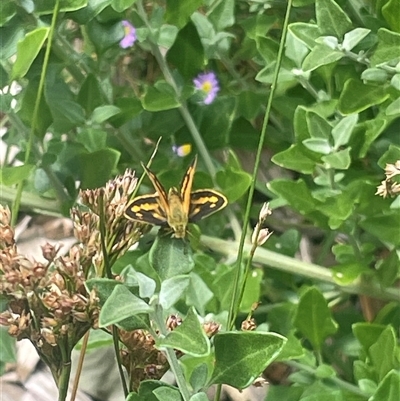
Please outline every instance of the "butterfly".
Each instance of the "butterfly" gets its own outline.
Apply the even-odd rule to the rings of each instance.
[[[173,230],[175,238],[185,238],[188,223],[195,222],[216,212],[224,208],[228,202],[226,197],[217,191],[209,189],[202,189],[191,192],[197,160],[197,155],[188,168],[182,180],[179,191],[176,187],[169,188],[168,194],[155,174],[143,165],[144,169],[153,185],[156,190],[155,194],[144,195],[136,197],[129,203],[125,212],[125,217],[132,220],[140,222],[163,226],[168,226]]]

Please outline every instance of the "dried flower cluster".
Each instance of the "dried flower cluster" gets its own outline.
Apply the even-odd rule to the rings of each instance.
[[[73,208],[71,212],[72,218],[74,222],[74,232],[76,237],[82,245],[82,248],[89,257],[90,255],[97,270],[97,276],[103,276],[103,255],[100,238],[100,217],[103,213],[105,226],[105,241],[108,257],[111,265],[119,255],[120,256],[124,253],[135,243],[139,240],[140,236],[151,227],[128,219],[123,216],[137,183],[137,179],[132,170],[127,169],[124,174],[106,183],[105,187],[92,190],[87,190],[81,191],[81,202],[90,209],[85,211],[79,208]]]
[[[128,373],[130,380],[130,390],[137,390],[141,381],[148,379],[160,379],[168,369],[169,367],[167,360],[163,353],[155,347],[155,341],[151,334],[144,330],[138,329],[140,330],[131,331],[119,330],[120,339],[126,348],[121,351],[121,360]]]
[[[0,206],[0,291],[8,301],[8,309],[0,314],[0,323],[8,327],[9,334],[19,339],[28,338],[33,344],[42,358],[50,367],[54,376],[58,378],[66,361],[64,356],[69,354],[66,350],[70,351],[89,328],[97,325],[98,310],[97,301],[93,294],[88,294],[84,285],[85,277],[82,268],[87,262],[77,246],[73,247],[67,256],[57,257],[58,249],[50,244],[42,246],[42,253],[47,262],[43,263],[32,261],[19,253],[14,239],[14,232],[10,225],[10,209]]]
[[[47,262],[43,263],[30,260],[18,252],[14,237],[14,232],[10,224],[10,210],[0,205],[0,293],[5,296],[8,302],[8,310],[0,314],[0,324],[7,326],[10,334],[18,339],[28,338],[36,348],[42,359],[50,368],[57,382],[64,367],[70,363],[70,355],[74,346],[91,327],[96,327],[99,313],[98,301],[94,293],[88,293],[85,284],[87,278],[96,274],[102,276],[103,257],[99,227],[100,215],[104,220],[106,237],[104,241],[110,262],[122,254],[134,243],[138,240],[145,226],[125,220],[123,217],[129,198],[136,185],[137,180],[131,171],[127,170],[124,174],[107,183],[104,188],[82,191],[82,201],[89,209],[85,211],[76,208],[72,210],[74,231],[79,243],[72,247],[66,256],[57,256],[59,248],[47,244],[42,247],[42,254]]]
[[[386,177],[377,188],[377,192],[374,194],[381,196],[385,198],[389,196],[392,197],[400,194],[400,184],[394,180],[395,176],[400,175],[400,160],[398,160],[393,164],[386,164],[385,171],[385,175]]]

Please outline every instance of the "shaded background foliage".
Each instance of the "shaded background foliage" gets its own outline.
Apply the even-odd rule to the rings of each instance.
[[[177,184],[194,152],[199,153],[200,167],[195,179],[196,188],[219,186],[231,202],[228,210],[199,225],[203,234],[223,240],[238,238],[234,223],[243,221],[244,198],[251,181],[250,168],[245,170],[257,147],[276,60],[286,6],[285,1],[186,1],[146,2],[127,0],[62,0],[54,29],[50,29],[55,1],[6,1],[0,10],[1,40],[1,108],[4,128],[1,200],[13,204],[18,211],[18,191],[22,190],[21,209],[28,212],[68,214],[81,188],[96,188],[127,167],[141,171],[140,162],[148,159],[159,136],[163,136],[153,167],[166,187]],[[369,1],[297,0],[292,8],[287,40],[266,137],[252,215],[255,222],[261,203],[269,199],[275,212],[267,222],[276,233],[259,252],[245,290],[241,311],[247,313],[255,300],[263,301],[255,314],[258,323],[289,338],[286,348],[278,359],[289,364],[293,370],[289,380],[297,386],[273,386],[267,400],[289,399],[366,400],[397,399],[395,388],[400,384],[397,338],[399,326],[399,293],[396,286],[399,270],[400,218],[398,196],[384,198],[373,195],[384,176],[385,165],[400,160],[400,54],[399,2],[395,0]],[[195,271],[204,290],[194,304],[201,313],[219,314],[228,309],[234,275],[232,261],[236,254],[235,244],[206,237],[199,242],[226,257],[226,264],[199,249],[195,255]],[[214,102],[205,106],[192,81],[201,71],[214,71],[222,88]],[[115,272],[132,262],[136,269],[147,271],[146,243],[117,263]],[[129,20],[136,29],[137,40],[133,46],[122,50],[119,44],[124,35],[122,20]],[[295,257],[305,242],[311,250],[307,261],[319,266],[300,262]],[[193,153],[181,159],[172,148],[191,143]],[[175,308],[185,314],[189,303],[181,301]],[[383,300],[378,306],[367,296],[372,295]],[[149,192],[148,181],[139,190]]]

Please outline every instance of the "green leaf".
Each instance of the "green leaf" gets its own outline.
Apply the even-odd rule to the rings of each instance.
[[[399,350],[397,344],[396,334],[392,326],[387,326],[383,332],[382,332],[377,340],[369,349],[369,355],[373,366],[378,375],[377,376],[378,382],[382,380],[392,369],[398,368],[398,363],[396,360],[399,355]]]
[[[315,350],[319,351],[322,344],[328,336],[335,333],[338,327],[337,323],[333,320],[331,312],[324,297],[318,289],[314,287],[311,287],[302,294],[298,305],[298,309],[294,320],[294,324],[311,343]]]
[[[359,223],[362,228],[374,236],[378,238],[383,242],[387,242],[394,245],[400,245],[400,213],[395,212],[390,215],[373,215],[367,218]]]
[[[111,3],[112,8],[116,11],[118,12],[122,12],[124,11],[133,5],[137,0],[112,0]]]
[[[317,162],[317,157],[310,157],[311,152],[302,144],[298,144],[292,145],[288,149],[283,151],[276,154],[271,158],[272,162],[282,167],[302,173],[307,174],[311,174],[314,170],[316,166]]]
[[[180,106],[180,103],[174,93],[162,91],[154,87],[148,87],[144,96],[142,99],[142,105],[145,110],[153,112],[157,111],[168,110],[176,108]]]
[[[189,401],[209,401],[209,399],[206,393],[202,392],[201,393],[197,393],[192,396]]]
[[[221,31],[228,27],[231,27],[235,22],[235,0],[225,0],[218,3],[216,7],[212,8],[211,14],[210,12],[208,16],[215,27],[217,31]]]
[[[349,140],[354,129],[358,121],[358,114],[353,114],[346,117],[342,118],[336,126],[332,130],[332,135],[334,142],[335,149],[339,149],[340,147],[348,144]]]
[[[139,115],[143,110],[142,104],[139,99],[135,98],[124,97],[122,98],[116,99],[115,105],[120,109],[120,113],[115,116],[111,117],[109,121],[114,127],[118,128]]]
[[[196,392],[205,387],[207,381],[208,375],[208,367],[206,363],[201,363],[196,366],[190,376],[190,384],[195,392]],[[208,401],[208,398],[206,398],[206,401]]]
[[[316,208],[319,202],[313,198],[305,182],[301,179],[294,181],[282,179],[277,179],[267,184],[269,189],[274,193],[278,195],[284,199],[293,207],[301,213],[304,214],[313,212]]]
[[[228,142],[229,135],[231,131],[232,121],[236,111],[236,103],[234,98],[221,98],[217,97],[212,104],[205,106],[201,105],[193,112],[196,116],[196,118],[199,122],[199,131],[200,131],[208,149],[220,149],[226,146]]]
[[[298,22],[290,24],[288,29],[292,32],[292,34],[305,44],[309,49],[313,49],[316,44],[315,40],[322,35],[319,30],[318,25],[308,23]]]
[[[198,8],[202,6],[202,0],[181,1],[179,0],[167,0],[166,5],[165,19],[166,23],[174,25],[180,28],[184,27],[189,21],[191,16]]]
[[[167,336],[157,342],[157,346],[171,348],[180,350],[186,354],[194,356],[206,356],[210,351],[210,343],[196,313],[193,308],[190,308],[186,317],[180,325],[166,335]]]
[[[229,202],[232,203],[242,197],[247,191],[250,185],[251,181],[251,176],[247,173],[242,170],[237,169],[232,167],[229,167],[224,170],[217,173],[216,178],[217,182],[223,193],[227,197]]]
[[[400,98],[397,98],[397,99],[387,106],[385,114],[388,116],[392,116],[399,115],[400,113]]]
[[[341,285],[348,285],[352,283],[359,278],[361,274],[369,272],[362,263],[347,263],[332,267],[333,277],[336,282]]]
[[[330,144],[328,139],[320,138],[310,138],[303,141],[302,140],[303,145],[310,150],[316,153],[324,154],[326,155],[332,152],[332,147]]]
[[[101,23],[96,19],[92,19],[86,24],[88,36],[96,48],[99,53],[104,53],[108,49],[119,42],[124,36],[124,30],[122,25],[120,21],[111,23]]]
[[[365,122],[365,137],[360,150],[359,155],[361,159],[366,155],[374,141],[384,132],[386,127],[388,123],[385,118],[381,117],[379,115],[374,118]],[[389,149],[391,145],[390,144]]]
[[[124,279],[124,283],[129,286],[139,286],[139,294],[141,298],[150,298],[153,296],[156,289],[156,283],[153,279],[142,273],[135,270],[132,265],[127,265],[120,274]],[[115,269],[115,264],[112,268]]]
[[[319,30],[322,35],[331,35],[336,36],[339,40],[343,37],[346,32],[350,31],[352,24],[351,20],[347,15],[335,1],[331,0],[316,0],[316,17]]]
[[[330,123],[323,117],[313,111],[306,111],[306,118],[308,131],[311,137],[312,138],[325,139],[329,139],[331,136],[332,127]]]
[[[90,73],[86,78],[81,87],[78,94],[78,101],[80,105],[84,108],[87,114],[89,114],[97,107],[103,104],[103,94],[99,82],[94,74]]]
[[[324,163],[326,164],[327,168],[332,168],[342,170],[347,170],[349,167],[351,163],[350,148],[347,148],[342,150],[334,152],[321,158]]]
[[[381,262],[377,264],[377,274],[379,278],[379,282],[385,287],[388,287],[394,284],[400,272],[399,267],[400,269],[400,261],[399,255],[396,250],[392,250]]]
[[[399,19],[400,13],[400,2],[397,0],[389,0],[383,5],[382,10],[382,14],[392,31],[394,31],[398,33],[400,33]]]
[[[13,66],[12,71],[12,80],[16,80],[21,78],[25,76],[34,61],[39,53],[49,34],[50,28],[45,27],[41,27],[34,30],[30,32],[25,35],[24,39],[18,42],[17,49],[17,58]]]
[[[188,275],[178,275],[165,280],[161,283],[161,287],[159,297],[159,301],[162,307],[166,310],[170,309],[181,297],[186,290],[189,284],[189,280],[190,280]]]
[[[380,28],[377,35],[378,37],[377,45],[376,49],[371,58],[371,67],[373,67],[383,63],[389,62],[393,60],[398,60],[398,49],[400,46],[400,34],[396,33],[384,28]]]
[[[8,332],[8,328],[4,327],[0,327],[0,360],[1,362],[10,363],[15,363],[16,361],[16,342],[15,338],[11,337],[9,333]]]
[[[383,154],[379,159],[377,163],[382,169],[384,169],[387,163],[393,163],[397,160],[400,159],[400,146],[397,146],[393,144],[390,144],[388,149]]]
[[[377,389],[375,393],[368,401],[383,401],[381,400],[390,401],[398,401],[399,396],[400,380],[400,373],[396,370],[391,370],[383,379],[379,384]]]
[[[380,68],[374,67],[373,68],[369,68],[363,71],[361,75],[361,79],[364,81],[368,81],[376,84],[379,83],[383,84],[387,81],[389,76],[387,71],[384,70]]]
[[[262,372],[279,354],[287,340],[283,337],[274,333],[266,333],[243,331],[245,332],[229,332],[217,334],[214,338],[215,352],[215,368],[209,384],[227,384],[239,389],[243,389],[249,386]]]
[[[143,313],[149,313],[153,311],[153,308],[130,292],[128,288],[124,285],[117,285],[113,290],[101,309],[99,319],[99,326],[104,327],[121,322],[123,320],[132,316]]]
[[[159,387],[154,390],[153,389],[153,394],[156,396],[159,401],[180,401],[183,399],[182,398],[178,389],[176,388],[163,387]]]
[[[257,149],[259,138],[259,133],[248,120],[242,117],[239,117],[233,122],[231,131],[229,135],[229,144],[232,148],[237,149],[242,149],[253,150]],[[238,111],[245,113],[247,107],[251,108],[257,112],[258,107],[249,99],[247,106],[244,104],[248,101],[243,99],[243,102],[239,99]]]
[[[3,27],[8,21],[12,19],[12,17],[16,14],[16,10],[17,4],[12,0],[3,0],[0,9],[0,27]]]
[[[178,238],[172,238],[170,235],[163,234],[158,235],[150,251],[150,263],[163,281],[174,276],[188,273],[194,268],[194,263],[192,251],[188,242]]]
[[[89,0],[60,0],[60,12],[66,12],[73,11],[77,10],[86,6]],[[35,0],[35,13],[42,14],[50,14],[54,12],[55,2],[47,0]]]
[[[362,322],[358,322],[352,325],[352,330],[355,336],[363,348],[366,353],[374,343],[375,344],[378,339],[386,327],[385,325],[372,323]]]
[[[110,177],[117,165],[120,156],[120,152],[111,148],[106,148],[91,153],[78,155],[81,168],[81,188],[85,189],[90,188],[97,188],[103,186]],[[100,159],[102,163],[99,163]]]
[[[348,32],[344,35],[344,39],[342,43],[342,46],[344,50],[349,51],[351,50],[368,35],[371,31],[370,29],[362,28],[357,28]]]
[[[19,110],[18,115],[24,123],[25,122],[28,126],[32,127],[32,122],[33,116],[36,106],[38,89],[39,81],[36,79],[31,79],[25,89],[20,111]],[[52,118],[50,110],[48,106],[44,97],[42,95],[39,105],[36,123],[35,128],[35,133],[38,137],[43,138],[48,128],[52,122]]]
[[[205,61],[204,50],[196,27],[190,20],[185,27],[180,30],[174,43],[167,53],[167,59],[169,63],[173,64],[186,79],[192,80],[204,67]],[[192,2],[181,2],[178,3],[187,4]]]
[[[103,105],[105,106],[100,106],[95,109],[92,114],[91,118],[94,123],[100,124],[106,121],[112,117],[120,113],[121,111],[119,108],[113,105]]]
[[[324,44],[317,44],[305,58],[302,67],[304,71],[312,71],[322,66],[330,64],[339,60],[345,56],[341,51],[335,50],[328,46]]]
[[[26,165],[11,167],[4,167],[0,169],[0,183],[10,186],[20,182],[27,179],[30,175],[35,167],[34,165],[28,164],[24,164]]]
[[[391,86],[400,91],[400,73],[396,73],[391,79]],[[398,100],[397,98],[396,100]]]
[[[340,112],[345,115],[358,113],[372,106],[382,103],[390,96],[388,90],[381,85],[377,86],[365,84],[358,80],[352,78],[347,80],[340,95],[338,106]]]
[[[188,290],[186,293],[186,304],[190,306],[194,306],[201,314],[205,314],[205,307],[208,302],[212,299],[214,295],[200,276],[193,272],[189,274],[190,280]]]
[[[172,390],[176,390],[176,388],[163,382],[155,380],[144,380],[140,382],[139,389],[137,394],[135,393],[135,397],[128,398],[127,401],[159,401],[159,400],[154,393],[154,391],[160,388],[168,388]]]
[[[106,148],[107,132],[99,129],[87,128],[77,133],[77,141],[83,144],[88,152],[95,152],[102,149]]]

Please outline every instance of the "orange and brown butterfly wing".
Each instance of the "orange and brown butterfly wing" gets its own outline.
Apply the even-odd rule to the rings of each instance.
[[[154,173],[149,170],[145,165],[142,165],[157,192],[153,194],[139,196],[135,198],[129,203],[125,212],[125,216],[130,219],[141,222],[157,225],[163,225],[167,224],[167,218],[169,210],[167,194],[164,188]]]
[[[154,187],[157,193],[158,197],[159,197],[158,202],[163,210],[164,210],[165,215],[168,215],[169,211],[168,197],[166,192],[164,188],[154,173],[149,170],[143,163],[142,165]]]
[[[180,195],[182,202],[184,212],[188,215],[190,211],[191,197],[191,192],[194,176],[195,171],[197,163],[197,157],[196,155],[192,162],[189,166],[182,180],[180,187]]]
[[[226,197],[220,193],[213,190],[206,189],[202,190],[197,190],[191,193],[190,202],[189,218],[189,222],[195,222],[216,212],[222,209],[226,206],[228,202]]]
[[[125,216],[129,219],[145,223],[156,225],[163,225],[167,224],[167,219],[165,211],[162,208],[160,204],[160,197],[156,193],[151,195],[147,195],[139,196],[133,199],[129,204],[125,212]]]

